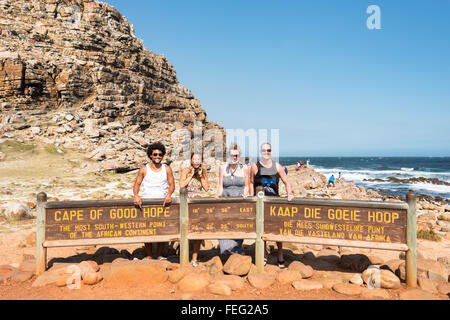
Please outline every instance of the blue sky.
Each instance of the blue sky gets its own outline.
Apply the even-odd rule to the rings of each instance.
[[[165,55],[176,70],[180,83],[191,90],[207,112],[208,120],[217,122],[225,128],[236,129],[280,129],[280,155],[319,156],[450,156],[450,0],[424,1],[357,1],[241,0],[213,1],[209,0],[179,1],[107,0],[115,7],[134,25],[136,36],[142,39],[149,50]],[[368,5],[379,5],[381,12],[381,30],[369,30],[365,23],[369,16],[366,12]]]

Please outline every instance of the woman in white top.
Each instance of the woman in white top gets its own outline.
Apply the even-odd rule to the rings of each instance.
[[[139,171],[133,188],[134,196],[134,204],[142,208],[142,198],[146,199],[164,198],[163,207],[167,203],[171,203],[171,196],[175,189],[174,177],[170,166],[161,163],[162,160],[166,152],[164,145],[158,142],[159,143],[154,143],[148,147],[147,154],[151,162],[145,166],[141,167]],[[159,242],[157,248],[157,255],[158,259],[163,259],[162,253],[165,243],[163,242]],[[152,257],[152,243],[145,243],[146,251],[147,249],[148,256]],[[140,185],[143,184],[143,190],[142,197],[139,196]],[[168,192],[166,190],[168,185]]]

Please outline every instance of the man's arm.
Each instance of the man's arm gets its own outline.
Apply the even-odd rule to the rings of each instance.
[[[173,174],[172,170],[169,165],[166,165],[166,170],[169,188],[163,203],[163,205],[164,207],[166,203],[170,203],[171,201],[171,196],[175,190],[175,183]]]
[[[138,174],[136,178],[135,183],[133,188],[134,200],[134,204],[142,208],[142,200],[139,195],[139,190],[146,173],[146,167],[144,166],[139,169]]]
[[[275,165],[277,166],[277,170],[279,174],[281,179],[285,185],[286,186],[286,190],[288,194],[288,201],[290,201],[293,199],[292,188],[291,190],[291,185],[284,170],[283,166],[282,166],[278,163]]]

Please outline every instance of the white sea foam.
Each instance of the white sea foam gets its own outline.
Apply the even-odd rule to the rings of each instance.
[[[335,168],[331,168],[315,167],[314,169],[329,178],[333,174],[337,179],[340,171],[341,177],[348,181],[363,185],[370,188],[377,189],[408,190],[410,189],[416,192],[421,193],[439,195],[446,197],[450,197],[450,186],[433,184],[424,182],[410,183],[397,183],[389,181],[367,181],[371,179],[385,179],[389,177],[395,177],[399,179],[420,178],[418,177],[429,178],[436,178],[442,181],[450,182],[450,172],[438,172],[414,171],[414,168],[401,168],[401,170],[370,170],[366,169],[358,170],[354,170]]]

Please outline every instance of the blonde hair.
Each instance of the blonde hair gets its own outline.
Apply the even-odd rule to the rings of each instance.
[[[239,151],[239,155],[241,153],[241,149],[240,148],[236,143],[231,143],[233,144],[230,144],[228,151],[228,155],[230,155],[230,153],[232,150],[236,150]]]

